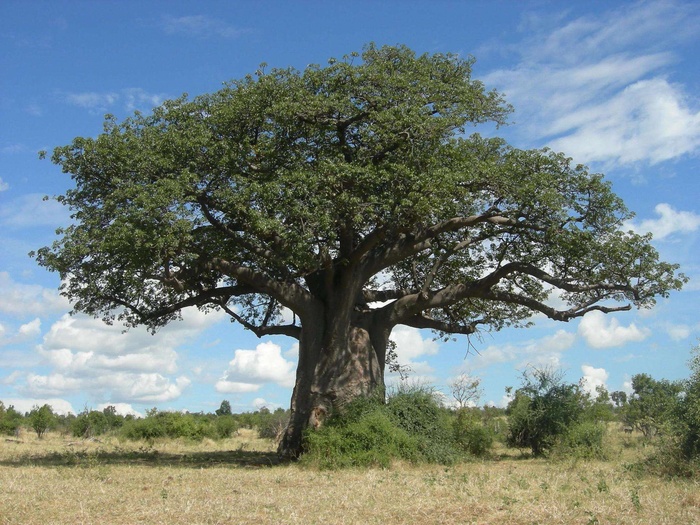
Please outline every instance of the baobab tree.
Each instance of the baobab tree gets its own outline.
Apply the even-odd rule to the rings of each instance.
[[[676,266],[660,261],[648,238],[621,229],[630,213],[602,177],[550,150],[518,150],[499,138],[487,138],[466,129],[485,123],[505,124],[511,109],[500,94],[472,78],[473,59],[450,54],[416,54],[408,48],[368,46],[361,52],[302,70],[262,68],[212,94],[167,101],[148,115],[138,113],[120,123],[108,115],[103,133],[95,138],[78,138],[54,151],[51,159],[72,177],[75,186],[56,198],[72,210],[73,223],[59,232],[59,240],[34,254],[40,265],[61,273],[63,294],[72,301],[74,311],[156,329],[177,318],[184,307],[220,310],[258,336],[285,335],[299,340],[299,359],[289,421],[279,452],[294,457],[302,451],[302,432],[309,424],[320,425],[329,412],[354,398],[383,389],[388,342],[393,328],[400,324],[443,334],[465,334],[527,324],[535,312],[563,322],[595,310],[609,312],[647,306],[683,284]],[[294,313],[292,323],[283,321],[283,307]],[[555,292],[563,309],[546,300]]]

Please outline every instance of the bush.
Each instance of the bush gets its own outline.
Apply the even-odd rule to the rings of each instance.
[[[307,430],[305,437],[305,453],[301,461],[323,468],[337,468],[353,466],[374,466],[387,467],[395,460],[449,464],[454,463],[461,456],[454,441],[449,412],[441,407],[431,392],[425,389],[401,390],[390,398],[386,404],[379,398],[359,398],[343,407],[330,417],[324,426],[317,430]]]
[[[6,409],[4,404],[0,400],[0,434],[9,435],[15,435],[17,434],[22,423],[23,418],[22,414],[16,411],[12,405],[7,408]]]
[[[578,386],[573,384],[564,384],[562,381],[563,373],[549,369],[535,369],[523,375],[523,386],[516,391],[514,399],[509,403],[507,411],[509,425],[507,439],[507,444],[512,447],[529,448],[534,456],[546,455],[555,445],[560,437],[567,433],[574,424],[578,423],[583,413],[583,398]]]
[[[474,456],[482,457],[489,453],[494,444],[494,432],[490,428],[483,425],[481,419],[481,414],[477,411],[463,408],[458,411],[453,424],[454,438],[457,445],[463,450]]]
[[[386,407],[398,427],[404,430],[418,442],[420,453],[420,460],[432,463],[447,464],[454,464],[459,458],[460,454],[455,442],[451,416],[450,412],[441,406],[435,394],[431,389],[419,386],[408,386],[401,389],[389,397]]]
[[[161,412],[149,411],[146,418],[127,421],[122,428],[122,433],[127,439],[152,441],[159,438],[181,438],[199,441],[206,437],[213,439],[220,437],[216,424],[212,422],[210,417],[201,415],[189,414],[184,414],[177,412]]]
[[[265,439],[278,440],[286,428],[289,421],[289,411],[279,408],[273,412],[272,412],[264,408],[258,412],[258,417],[255,425],[257,428],[259,437]]]
[[[603,460],[608,459],[609,455],[604,443],[605,436],[607,431],[605,424],[590,421],[586,421],[574,425],[568,429],[566,433],[562,435],[554,449],[555,454],[559,456],[572,457],[583,459],[598,459]]]
[[[677,416],[676,414],[680,450],[684,458],[689,461],[695,461],[700,462],[700,344],[693,349],[693,353],[690,361],[691,377],[683,383],[684,394],[677,407]]]
[[[56,418],[53,412],[52,407],[46,404],[41,407],[34,406],[28,415],[28,420],[31,427],[36,433],[39,439],[43,438],[46,431],[54,427],[56,423]]]
[[[339,415],[334,415],[328,420],[326,425],[317,430],[308,430],[305,437],[305,454],[301,457],[304,463],[311,464],[323,469],[332,469],[348,467],[362,467],[373,466],[388,467],[393,460],[400,459],[415,461],[420,457],[419,442],[398,426],[383,405],[377,405],[371,410],[367,410],[367,405],[361,401],[362,408],[360,417],[355,417],[359,412],[349,403],[350,417],[346,419]]]
[[[217,437],[224,439],[225,438],[229,438],[236,433],[239,427],[238,423],[235,418],[231,415],[221,415],[216,417],[215,424]]]

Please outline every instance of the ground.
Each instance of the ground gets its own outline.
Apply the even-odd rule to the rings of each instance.
[[[700,481],[660,479],[633,467],[645,450],[636,446],[639,437],[616,434],[612,461],[535,460],[513,451],[499,450],[494,458],[460,464],[452,467],[398,464],[387,470],[376,469],[321,471],[298,464],[280,464],[275,461],[274,445],[245,430],[230,440],[190,443],[167,441],[152,444],[120,441],[113,437],[91,442],[51,433],[42,441],[27,433],[17,438],[0,438],[0,525],[21,524],[215,524],[439,524],[700,524]]]

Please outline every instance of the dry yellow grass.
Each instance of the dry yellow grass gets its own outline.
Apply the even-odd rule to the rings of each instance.
[[[609,462],[555,462],[512,457],[449,467],[397,465],[388,470],[353,470],[321,472],[294,464],[275,465],[271,444],[245,432],[235,439],[197,444],[166,442],[151,446],[108,439],[101,442],[84,442],[54,435],[40,441],[25,434],[21,443],[0,441],[0,524],[39,524],[265,524],[470,524],[700,524],[700,484],[689,481],[672,481],[630,473],[619,458]],[[630,455],[634,452],[620,447],[619,452]]]

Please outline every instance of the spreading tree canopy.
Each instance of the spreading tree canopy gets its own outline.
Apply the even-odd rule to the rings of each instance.
[[[60,231],[58,241],[37,251],[38,263],[61,274],[63,291],[78,312],[156,329],[177,318],[184,307],[221,310],[258,336],[285,335],[299,339],[299,361],[290,422],[279,451],[292,456],[300,453],[303,429],[320,423],[332,408],[382,387],[389,335],[397,324],[433,330],[442,335],[524,325],[537,313],[564,322],[594,310],[608,312],[648,306],[683,283],[676,266],[660,261],[648,237],[623,231],[622,225],[631,215],[603,177],[551,150],[517,150],[498,138],[485,138],[466,129],[485,122],[504,124],[511,109],[501,95],[471,77],[473,60],[450,54],[417,55],[408,48],[368,46],[362,52],[304,70],[262,68],[212,94],[168,101],[148,115],[138,113],[120,123],[108,115],[103,134],[54,149],[52,160],[74,179],[75,186],[57,199],[72,210],[73,223]],[[293,322],[283,322],[283,307],[293,311]]]

